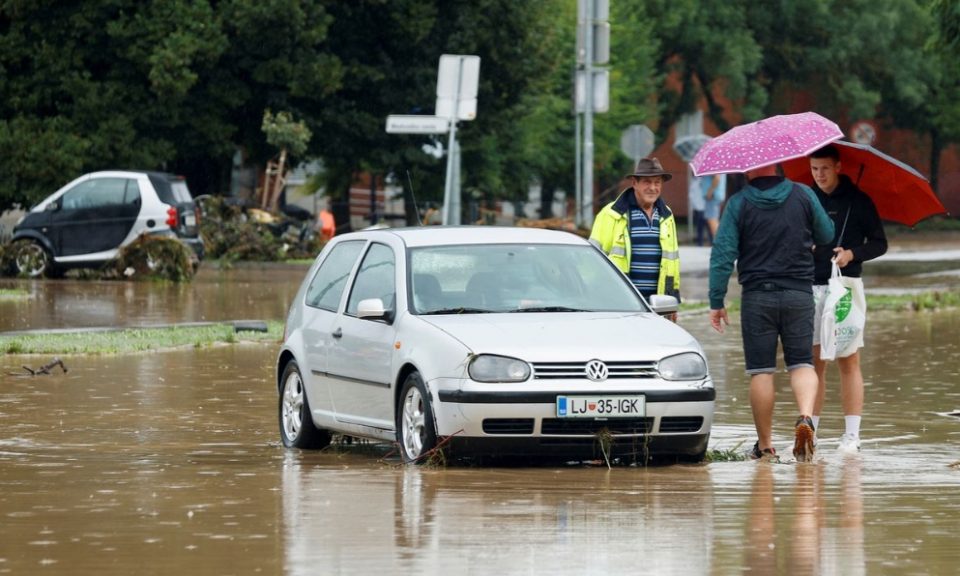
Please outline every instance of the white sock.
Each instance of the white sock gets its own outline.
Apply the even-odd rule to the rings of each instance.
[[[815,431],[816,433],[816,430],[819,430],[819,426],[820,416],[816,415],[812,416],[812,418],[811,416]]]
[[[846,433],[851,435],[859,439],[859,433],[861,421],[861,416],[857,415],[849,415],[844,417],[845,423]]]

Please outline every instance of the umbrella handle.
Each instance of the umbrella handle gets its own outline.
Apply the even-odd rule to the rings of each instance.
[[[837,240],[836,247],[842,247],[842,240],[845,230],[850,213],[852,207],[852,203],[848,208],[840,233]],[[861,171],[862,173],[862,166]]]

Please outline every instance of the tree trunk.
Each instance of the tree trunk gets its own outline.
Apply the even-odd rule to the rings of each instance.
[[[554,217],[553,208],[553,200],[555,189],[554,183],[546,179],[541,182],[540,202],[539,219],[546,219]]]
[[[273,179],[269,195],[269,210],[273,212],[278,212],[278,203],[279,197],[283,189],[285,181],[285,165],[287,153],[286,148],[281,149],[279,162],[276,169],[276,174]]]
[[[352,231],[349,200],[351,183],[348,180],[339,197],[336,201],[331,196],[330,209],[334,217],[336,228],[338,234]]]

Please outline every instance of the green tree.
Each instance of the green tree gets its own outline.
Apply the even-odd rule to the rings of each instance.
[[[337,60],[319,48],[331,23],[322,4],[305,0],[227,0],[220,2],[201,0],[150,1],[120,0],[74,3],[40,0],[32,3],[11,1],[0,4],[0,171],[8,176],[0,182],[0,207],[33,203],[82,172],[108,168],[164,169],[185,174],[195,193],[224,191],[234,152],[239,147],[260,163],[273,154],[260,131],[260,119],[265,108],[294,109],[296,101],[311,101],[336,90],[342,77]]]
[[[361,0],[353,2],[333,2],[328,6],[335,23],[324,47],[343,63],[346,80],[339,92],[310,109],[317,135],[311,150],[324,159],[328,192],[341,207],[337,223],[344,221],[346,194],[355,175],[362,169],[379,175],[408,173],[416,178],[417,196],[421,204],[442,199],[444,162],[422,153],[420,146],[436,139],[384,134],[384,121],[388,114],[433,114],[437,68],[440,54],[473,54],[481,57],[477,118],[460,124],[458,132],[463,164],[463,189],[482,197],[514,197],[528,185],[531,172],[525,155],[514,153],[519,145],[518,123],[531,104],[523,99],[551,88],[548,81],[562,57],[556,47],[557,28],[552,26],[564,3],[560,0],[537,2],[514,2],[510,0]]]
[[[274,211],[278,210],[278,201],[286,176],[288,165],[288,154],[296,157],[302,155],[306,150],[311,137],[311,132],[302,121],[295,121],[290,113],[282,111],[274,115],[268,108],[264,113],[262,129],[266,137],[267,143],[279,149],[279,156],[277,160],[268,162],[267,179],[262,194],[261,207],[270,209]]]

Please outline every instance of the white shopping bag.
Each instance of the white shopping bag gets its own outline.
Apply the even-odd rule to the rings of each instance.
[[[842,276],[838,265],[833,261],[831,278],[828,283],[822,315],[817,321],[821,322],[820,356],[822,360],[833,360],[851,355],[862,345],[862,333],[865,326],[866,302],[861,283]]]

